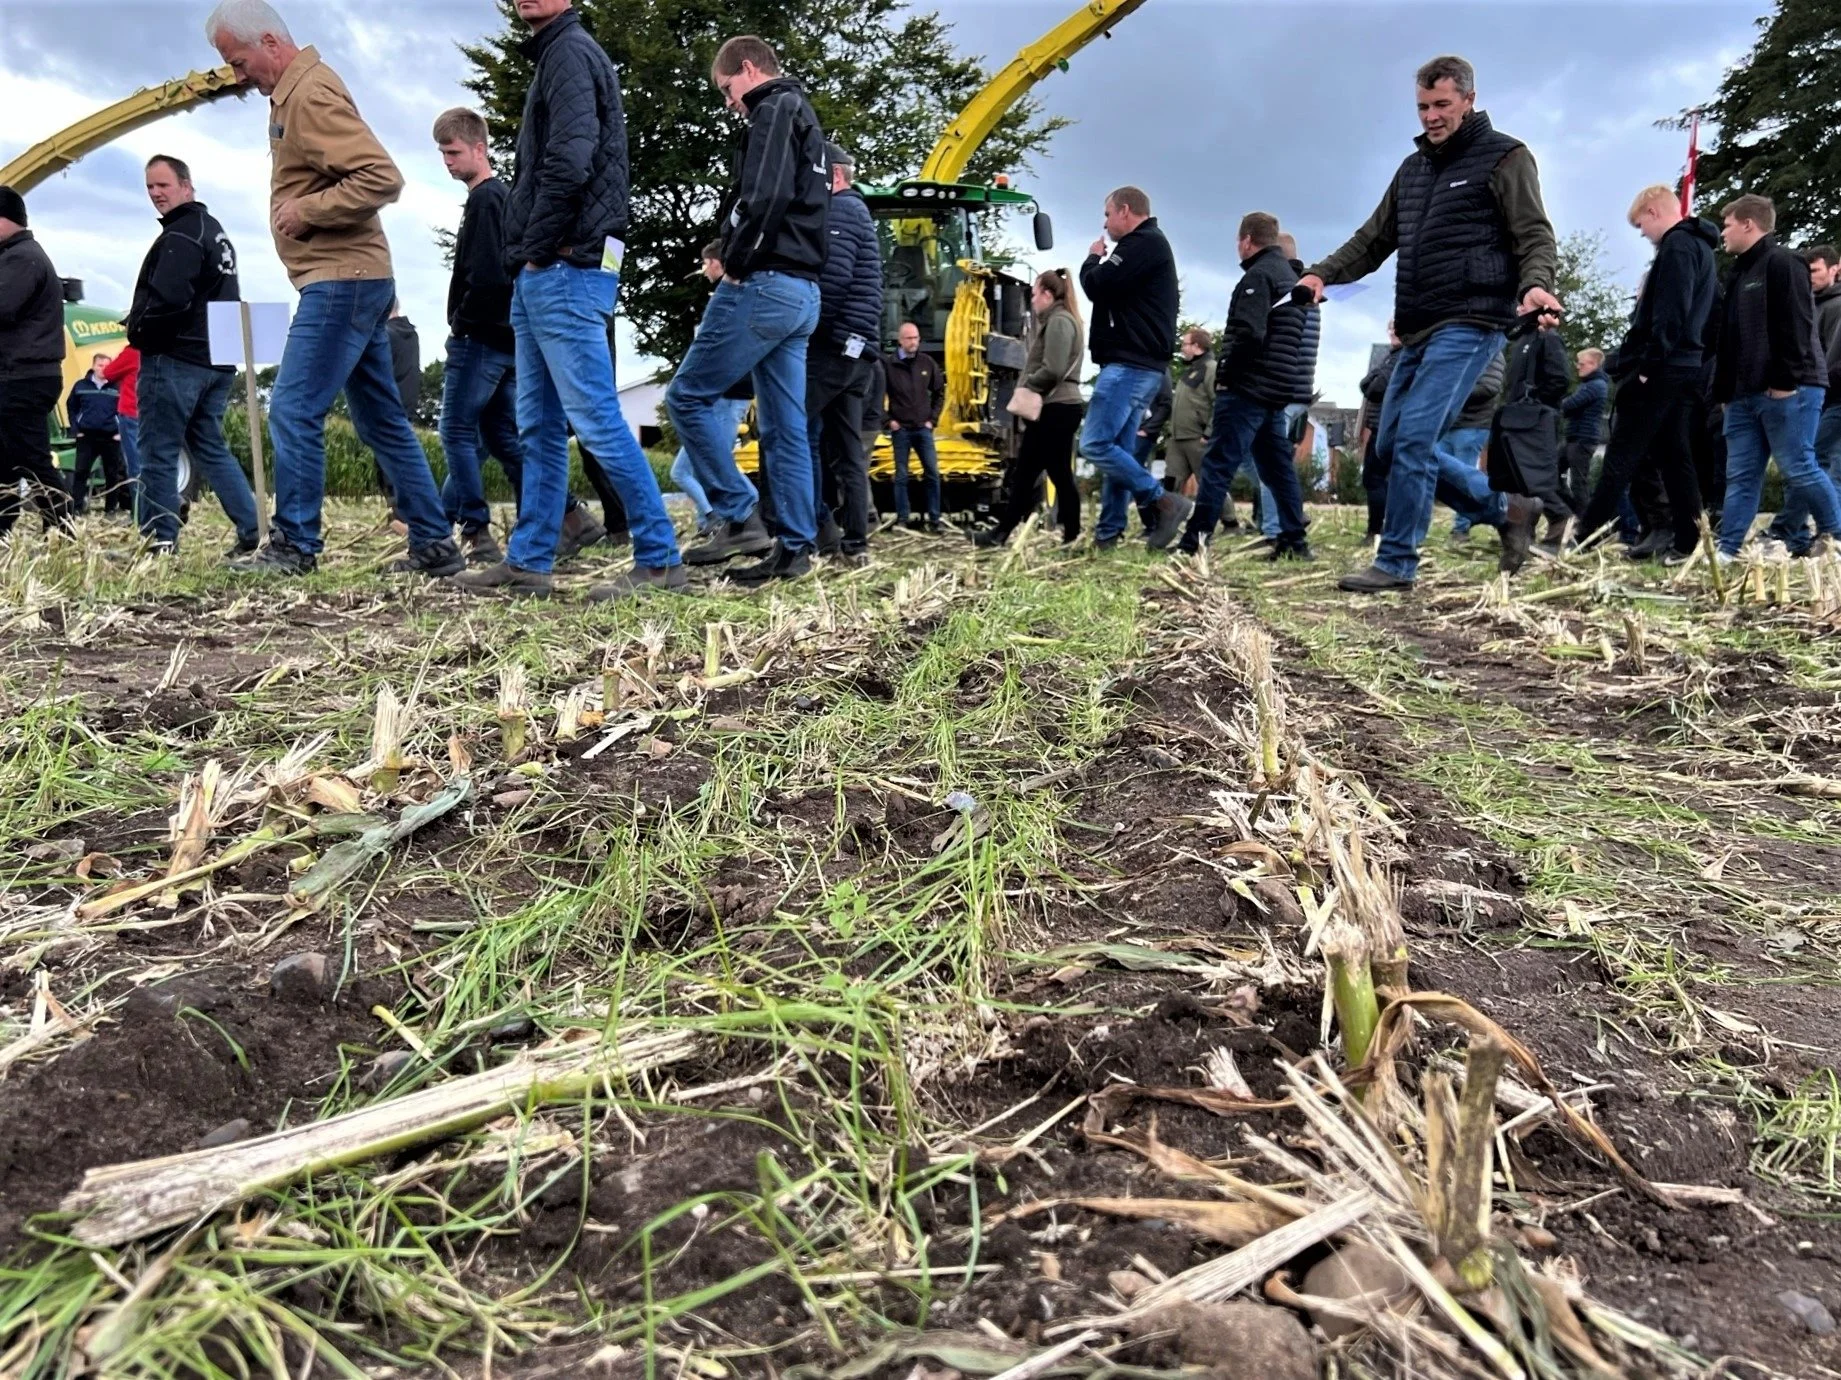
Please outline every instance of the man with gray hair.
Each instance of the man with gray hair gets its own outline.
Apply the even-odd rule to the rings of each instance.
[[[1371,217],[1345,244],[1298,280],[1321,303],[1326,285],[1352,282],[1370,274],[1397,252],[1395,326],[1404,344],[1392,373],[1376,430],[1378,457],[1391,463],[1384,532],[1371,567],[1339,582],[1344,590],[1366,594],[1411,588],[1440,482],[1456,485],[1503,530],[1502,569],[1515,570],[1527,558],[1541,506],[1532,498],[1511,496],[1504,507],[1481,471],[1441,465],[1437,442],[1501,347],[1519,313],[1561,309],[1552,291],[1557,269],[1557,240],[1543,207],[1536,163],[1524,144],[1494,129],[1486,113],[1476,109],[1475,70],[1461,57],[1441,56],[1423,65],[1416,76],[1416,103],[1423,132]]]
[[[408,527],[409,554],[389,567],[393,572],[445,577],[465,569],[426,459],[409,421],[395,381],[387,324],[396,295],[391,256],[378,211],[399,198],[403,176],[360,115],[346,86],[312,47],[298,48],[281,16],[264,0],[222,0],[204,24],[207,38],[239,78],[270,98],[271,228],[276,250],[300,298],[269,404],[275,458],[275,515],[268,543],[235,567],[251,572],[292,575],[311,573],[322,547],[321,526],[325,465],[323,422],[342,388],[359,438],[371,448],[394,494],[395,512]]]

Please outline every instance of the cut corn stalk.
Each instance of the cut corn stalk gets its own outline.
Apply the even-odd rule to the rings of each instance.
[[[512,663],[501,668],[497,715],[500,724],[504,758],[509,761],[516,759],[524,750],[528,728],[528,675],[522,663]]]
[[[699,1048],[697,1038],[687,1032],[647,1032],[612,1043],[596,1039],[523,1054],[503,1066],[318,1122],[228,1146],[88,1170],[80,1186],[63,1199],[63,1211],[86,1215],[72,1230],[86,1244],[112,1246],[195,1219],[310,1174],[364,1161],[463,1131],[504,1113],[591,1094],[628,1078],[686,1060]]]
[[[1359,930],[1341,917],[1331,921],[1324,931],[1321,946],[1329,972],[1331,997],[1343,1039],[1345,1057],[1350,1067],[1359,1067],[1366,1062],[1379,1017],[1379,1011],[1367,942]]]
[[[370,782],[372,789],[383,795],[394,794],[400,783],[401,772],[406,764],[403,752],[403,743],[413,724],[413,710],[410,706],[399,701],[392,687],[385,683],[379,690],[373,720],[371,759],[375,766]]]
[[[198,774],[188,774],[181,787],[178,809],[170,820],[170,835],[173,841],[173,851],[167,870],[167,878],[171,880],[199,866],[207,848],[214,823],[221,772],[221,765],[214,759],[206,762]],[[178,892],[175,888],[163,900],[163,904],[176,905]]]

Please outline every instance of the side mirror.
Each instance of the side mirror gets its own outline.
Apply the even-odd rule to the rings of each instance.
[[[1048,251],[1054,247],[1054,239],[1052,219],[1046,212],[1037,211],[1033,218],[1033,230],[1035,246],[1038,251]]]

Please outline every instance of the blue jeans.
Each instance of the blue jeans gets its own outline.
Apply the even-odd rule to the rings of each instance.
[[[1276,539],[1281,529],[1277,505],[1272,490],[1260,481],[1258,468],[1250,451],[1240,466],[1227,477],[1229,490],[1240,469],[1244,469],[1251,477],[1255,490],[1253,518],[1260,528],[1262,535],[1268,538]],[[1225,513],[1226,501],[1224,497],[1222,509]]]
[[[687,447],[681,447],[673,461],[670,473],[675,484],[692,502],[699,528],[706,525],[713,517],[713,507],[705,486]],[[719,416],[726,411],[726,425],[731,441],[729,451],[732,456],[734,439],[737,435],[748,405],[747,399],[725,399],[716,410]],[[744,476],[740,479],[750,495],[758,499],[756,487]]]
[[[1841,494],[1841,400],[1836,400],[1821,411],[1814,444],[1815,461]],[[1809,522],[1811,517],[1811,506],[1802,494],[1793,491],[1787,495],[1783,510],[1771,526],[1770,535],[1784,542],[1793,553],[1803,554],[1810,544]],[[128,452],[128,437],[131,426],[129,419],[123,419],[122,432],[124,459]]]
[[[152,543],[176,549],[180,527],[177,477],[181,446],[187,451],[194,467],[217,496],[241,543],[253,545],[258,538],[258,513],[250,481],[224,441],[222,419],[232,391],[234,376],[230,371],[201,366],[164,355],[144,355],[139,381],[141,472],[136,505],[139,529]]]
[[[559,261],[541,269],[524,268],[515,279],[511,314],[517,349],[516,410],[524,462],[519,517],[505,552],[509,565],[541,574],[551,571],[569,497],[569,426],[604,469],[628,516],[637,567],[656,568],[677,565],[680,559],[675,531],[666,513],[657,480],[618,404],[608,332],[617,297],[618,275]]]
[[[818,320],[819,286],[810,280],[772,271],[755,273],[740,284],[723,279],[711,297],[696,336],[666,392],[666,407],[716,518],[743,523],[755,510],[759,494],[734,464],[735,429],[723,395],[744,377],[753,374],[762,466],[772,493],[782,546],[790,552],[810,551],[816,544],[816,499],[805,405],[807,344]]]
[[[138,479],[140,468],[138,442],[138,417],[118,416],[120,445],[125,471],[131,486]]]
[[[1487,477],[1472,466],[1470,479],[1458,476],[1442,464],[1437,445],[1464,405],[1474,385],[1503,346],[1503,332],[1454,323],[1437,329],[1428,339],[1401,349],[1382,407],[1376,442],[1378,456],[1391,461],[1383,533],[1373,563],[1378,568],[1406,581],[1416,578],[1419,550],[1429,532],[1434,502],[1444,480],[1451,485],[1452,496],[1471,498],[1458,511],[1486,506],[1490,514],[1501,514],[1502,498],[1489,492]]]
[[[451,538],[429,463],[408,420],[395,380],[386,323],[396,292],[392,278],[319,282],[302,288],[271,397],[269,421],[275,456],[275,527],[286,542],[309,555],[320,552],[325,473],[324,422],[336,395],[343,389],[357,437],[371,449],[393,496],[396,515],[407,524],[412,548]]]
[[[893,486],[897,520],[905,524],[910,519],[909,482],[909,459],[911,450],[919,456],[924,478],[928,519],[937,521],[941,513],[941,480],[933,429],[924,427],[910,428],[902,427],[891,433],[894,467]]]
[[[1142,509],[1164,498],[1163,486],[1135,457],[1136,430],[1163,383],[1162,372],[1117,364],[1102,366],[1094,385],[1080,436],[1079,454],[1101,474],[1103,481],[1099,520],[1095,530],[1095,541],[1110,541],[1122,535],[1127,525],[1129,500],[1135,499]]]
[[[1292,546],[1303,542],[1307,525],[1283,407],[1273,407],[1228,389],[1216,393],[1213,415],[1212,438],[1202,462],[1194,511],[1189,520],[1184,549],[1211,532],[1219,522],[1233,476],[1249,462],[1272,497],[1265,507],[1265,517],[1275,525],[1274,536]]]
[[[1435,499],[1452,508],[1456,514],[1452,531],[1460,535],[1479,525],[1498,526],[1504,519],[1505,497],[1490,490],[1486,474],[1477,463],[1490,434],[1488,427],[1461,428],[1454,427],[1441,436],[1437,444],[1438,472]]]
[[[447,520],[467,531],[489,527],[492,515],[484,493],[482,450],[496,457],[514,492],[522,498],[523,449],[518,432],[514,393],[516,359],[473,340],[451,337],[447,341],[440,432],[447,462],[447,476],[440,491]]]
[[[1828,475],[1816,461],[1816,440],[1826,390],[1806,385],[1787,398],[1777,399],[1763,392],[1744,395],[1726,403],[1724,429],[1727,445],[1727,481],[1719,534],[1719,550],[1723,555],[1734,556],[1743,544],[1757,515],[1767,463],[1775,457],[1790,496],[1802,500],[1820,535],[1841,536],[1841,501]]]

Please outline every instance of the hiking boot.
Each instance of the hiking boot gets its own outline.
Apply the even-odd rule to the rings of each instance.
[[[386,567],[386,572],[396,574],[421,574],[429,578],[443,578],[459,574],[467,569],[467,559],[456,542],[449,537],[434,542],[411,546],[407,555],[392,562]]]
[[[1659,564],[1666,568],[1676,568],[1685,564],[1693,558],[1696,551],[1692,548],[1686,551],[1671,548],[1660,554],[1658,558]]]
[[[1342,577],[1338,582],[1338,588],[1343,591],[1359,593],[1376,593],[1398,591],[1410,591],[1414,585],[1413,580],[1397,576],[1378,567],[1372,565],[1365,569]]]
[[[1820,560],[1841,550],[1841,544],[1834,535],[1820,534],[1812,539],[1806,548],[1794,553],[1799,558]]]
[[[1178,538],[1194,509],[1193,501],[1178,494],[1165,494],[1154,504],[1157,521],[1146,533],[1147,546],[1152,550],[1165,550]]]
[[[725,521],[717,523],[713,535],[705,542],[691,546],[684,552],[683,559],[690,565],[699,566],[720,564],[737,556],[765,554],[775,549],[775,542],[767,531],[757,508],[744,522]]]
[[[826,557],[836,556],[842,548],[843,533],[833,516],[828,514],[819,525],[817,533],[817,554]]]
[[[1186,530],[1177,545],[1177,552],[1182,555],[1193,557],[1199,555],[1202,547],[1205,543],[1201,535],[1192,530]]]
[[[911,531],[919,533],[926,530],[925,519],[919,516],[912,516],[898,520],[904,526]]]
[[[763,560],[730,571],[730,578],[742,585],[759,585],[774,581],[799,579],[809,575],[812,569],[810,552],[789,552],[781,542],[774,541],[769,555]]]
[[[1448,544],[1453,547],[1460,548],[1467,546],[1474,528],[1461,528],[1453,527],[1448,536]]]
[[[1542,511],[1540,500],[1520,495],[1510,495],[1507,504],[1507,515],[1501,531],[1502,546],[1498,564],[1499,571],[1513,574],[1525,565],[1531,550],[1534,532]]]
[[[1105,552],[1110,552],[1119,546],[1121,538],[1116,536],[1107,538],[1096,538],[1093,544],[1094,551]]]
[[[835,558],[836,562],[844,568],[857,569],[868,567],[872,562],[872,558],[868,550],[858,549],[841,551]]]
[[[1632,560],[1646,560],[1660,556],[1675,548],[1676,543],[1671,529],[1656,529],[1643,536],[1634,544],[1628,548],[1625,554]]]
[[[317,568],[317,557],[298,548],[278,534],[272,534],[267,544],[246,555],[229,562],[230,568],[240,573],[295,576],[310,574]]]
[[[254,538],[239,538],[224,552],[223,561],[230,562],[253,555],[259,548],[259,542]]]
[[[1002,547],[1007,543],[1009,534],[998,529],[988,529],[983,531],[968,534],[974,547],[981,549],[986,549]]]
[[[1307,540],[1301,538],[1293,542],[1278,541],[1264,559],[1273,563],[1284,561],[1312,562],[1316,558]]]
[[[460,545],[469,565],[477,567],[495,565],[505,559],[490,526],[463,528],[460,537]]]
[[[585,548],[608,540],[608,531],[592,514],[585,505],[578,504],[564,513],[555,556],[558,561],[570,559]]]
[[[453,576],[449,581],[450,586],[473,593],[501,593],[517,595],[547,596],[553,592],[553,577],[547,572],[530,571],[512,565],[505,560],[496,564],[462,572]]]
[[[948,526],[940,517],[932,516],[926,520],[926,530],[929,534],[942,535],[948,531]]]
[[[681,563],[664,567],[644,567],[636,565],[612,580],[592,585],[585,595],[590,602],[609,602],[635,597],[653,589],[673,593],[687,593],[690,587],[687,573]]]

